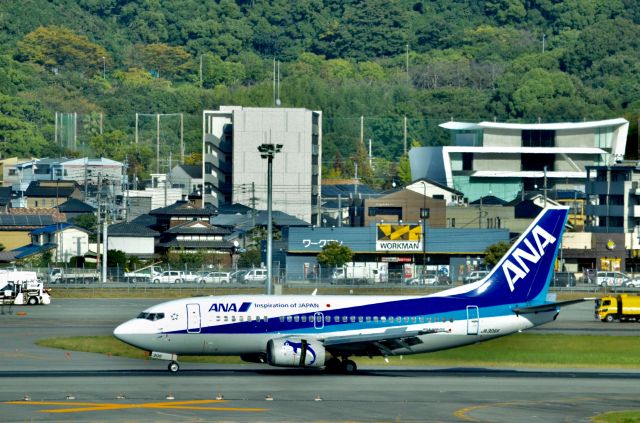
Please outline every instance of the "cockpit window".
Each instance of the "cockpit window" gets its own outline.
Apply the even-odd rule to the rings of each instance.
[[[155,321],[163,319],[166,315],[163,313],[153,313],[141,312],[137,317],[137,318],[151,321]]]

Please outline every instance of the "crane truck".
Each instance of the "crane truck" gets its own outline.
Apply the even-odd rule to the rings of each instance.
[[[612,322],[617,319],[621,321],[626,320],[640,320],[640,296],[637,296],[625,294],[621,294],[616,296],[606,296],[596,300],[595,309],[596,318],[604,322]]]
[[[37,277],[36,272],[30,271],[0,271],[0,300],[0,304],[4,305],[6,304],[25,305],[50,304],[51,300],[48,289],[45,289],[43,284]]]

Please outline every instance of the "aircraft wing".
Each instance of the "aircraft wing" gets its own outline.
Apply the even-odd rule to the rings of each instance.
[[[410,330],[402,327],[400,328],[392,328],[380,333],[368,334],[358,334],[342,336],[328,337],[323,340],[323,344],[328,351],[335,352],[348,352],[353,354],[380,355],[394,355],[394,350],[403,349],[411,349],[412,346],[423,343],[418,336],[433,333],[443,332],[446,329]]]
[[[591,298],[586,298],[557,302],[549,303],[535,306],[516,308],[512,310],[517,314],[523,314],[543,312],[556,310],[559,306],[560,307],[585,301],[592,301],[596,299],[595,297]]]

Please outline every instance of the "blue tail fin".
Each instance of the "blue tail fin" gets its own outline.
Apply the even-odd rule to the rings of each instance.
[[[545,301],[561,239],[568,213],[568,207],[546,207],[514,244],[488,275],[484,283],[470,294],[475,297],[491,298],[491,302],[512,304],[517,303],[541,303]]]

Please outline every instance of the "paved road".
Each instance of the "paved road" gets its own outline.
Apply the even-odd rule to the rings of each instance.
[[[0,421],[230,421],[303,422],[322,421],[400,421],[404,422],[449,421],[539,422],[582,421],[597,413],[640,406],[640,363],[638,371],[582,371],[572,370],[526,371],[515,369],[423,368],[416,369],[361,366],[361,371],[355,376],[328,375],[314,371],[286,370],[256,365],[232,366],[183,363],[180,374],[172,375],[166,372],[164,363],[40,348],[32,344],[36,339],[49,336],[108,335],[117,324],[157,301],[136,299],[132,300],[58,300],[49,306],[6,309],[0,317]],[[593,320],[592,304],[578,304],[565,309],[557,321],[539,330],[620,335],[640,335],[640,323],[607,324]],[[23,401],[26,394],[31,401]]]

